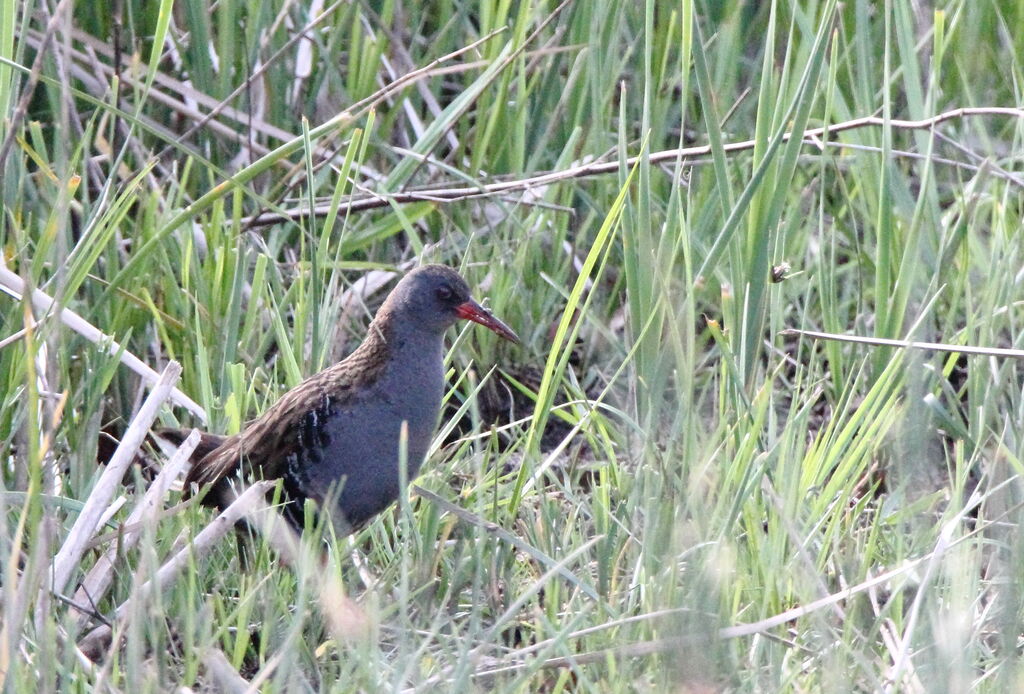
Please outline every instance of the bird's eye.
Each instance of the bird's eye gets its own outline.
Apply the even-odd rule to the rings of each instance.
[[[453,290],[447,285],[442,285],[436,288],[436,294],[437,298],[443,301],[447,301],[451,299],[453,295]]]

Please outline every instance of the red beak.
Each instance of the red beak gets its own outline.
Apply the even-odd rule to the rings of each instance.
[[[491,330],[500,336],[519,345],[520,340],[513,330],[477,303],[471,299],[455,307],[458,317],[475,322],[484,326]]]

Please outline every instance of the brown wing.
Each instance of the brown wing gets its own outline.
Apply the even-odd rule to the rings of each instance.
[[[239,433],[225,439],[222,444],[207,454],[190,469],[185,481],[183,498],[191,496],[194,483],[200,488],[219,483],[222,479],[234,477],[241,467],[245,475],[266,479],[274,479],[283,475],[289,456],[295,453],[303,420],[306,416],[323,408],[343,406],[351,400],[355,392],[376,378],[384,364],[382,357],[383,344],[377,345],[375,340],[368,339],[362,346],[341,362],[309,378],[288,392],[261,416],[249,424]]]

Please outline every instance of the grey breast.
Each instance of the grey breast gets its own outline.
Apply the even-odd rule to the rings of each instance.
[[[345,519],[351,526],[358,527],[393,503],[401,492],[400,454],[402,424],[407,424],[406,451],[406,479],[411,480],[417,475],[431,442],[437,423],[443,389],[443,364],[439,349],[435,359],[418,358],[411,363],[404,360],[391,360],[398,368],[388,368],[378,382],[344,405],[329,409],[327,418],[320,425],[324,442],[319,463],[306,469],[311,488],[318,490],[317,501],[322,502],[333,495],[337,508],[343,510]]]

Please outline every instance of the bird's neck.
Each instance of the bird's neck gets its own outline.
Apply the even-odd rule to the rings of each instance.
[[[398,381],[408,377],[418,381],[424,375],[440,378],[444,354],[443,333],[430,332],[403,324],[399,330],[398,321],[393,321],[388,313],[377,316],[371,323],[365,339],[353,355],[358,354],[368,361],[382,360],[389,364],[390,375]]]
[[[394,324],[378,318],[371,325],[366,338],[358,350],[366,354],[363,358],[376,360],[382,367],[377,376],[374,388],[390,403],[391,413],[408,421],[410,440],[416,443],[415,450],[410,449],[417,461],[421,460],[436,425],[444,387],[444,355],[443,334],[429,332],[412,328],[405,322]]]

